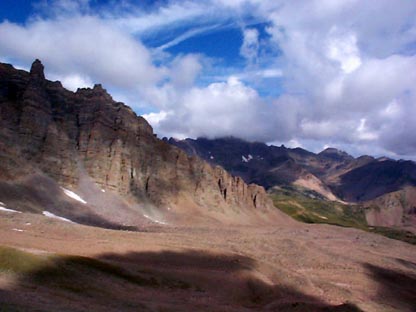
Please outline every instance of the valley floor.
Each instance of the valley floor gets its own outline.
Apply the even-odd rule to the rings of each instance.
[[[355,229],[324,225],[295,223],[277,227],[240,227],[236,226],[175,228],[171,227],[145,227],[142,232],[116,231],[84,226],[27,213],[0,212],[0,298],[0,311],[292,311],[416,311],[416,246]]]

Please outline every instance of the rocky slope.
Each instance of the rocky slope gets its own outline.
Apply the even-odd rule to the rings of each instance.
[[[180,147],[190,155],[196,155],[214,164],[220,165],[233,174],[241,177],[248,183],[256,183],[270,189],[276,186],[294,186],[315,191],[328,200],[335,201],[343,201],[351,203],[363,203],[368,209],[368,220],[370,224],[384,226],[409,224],[408,220],[413,220],[415,202],[409,199],[406,205],[397,205],[393,218],[391,205],[386,204],[391,201],[385,199],[392,197],[394,192],[402,192],[407,188],[406,195],[416,184],[416,165],[413,161],[394,160],[383,158],[379,159],[369,156],[363,156],[355,158],[342,151],[333,148],[329,148],[317,154],[298,148],[292,149],[284,147],[268,146],[264,143],[254,142],[248,142],[234,138],[223,138],[211,140],[205,138],[178,140],[172,138],[167,141],[173,145]]]
[[[407,186],[398,191],[387,193],[372,200],[364,202],[367,208],[366,218],[369,225],[389,227],[399,226],[403,225],[413,232],[416,232],[416,187]]]
[[[15,69],[9,64],[0,64],[0,201],[19,210],[38,212],[48,209],[78,222],[120,226],[137,226],[146,221],[165,222],[177,222],[214,221],[244,223],[263,219],[278,218],[263,188],[253,184],[247,185],[240,177],[234,177],[219,167],[208,164],[197,157],[189,156],[180,150],[156,138],[150,125],[122,103],[114,101],[101,85],[95,85],[93,89],[79,89],[74,93],[63,88],[60,82],[52,82],[45,79],[41,62],[37,60],[33,63],[30,73]],[[77,201],[68,197],[61,186],[76,192],[81,199]]]

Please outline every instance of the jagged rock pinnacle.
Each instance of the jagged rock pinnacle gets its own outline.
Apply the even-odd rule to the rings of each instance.
[[[31,76],[37,78],[45,79],[44,72],[44,67],[40,60],[38,59],[36,59],[32,64],[31,68],[30,73]]]
[[[105,90],[102,86],[102,84],[94,84],[94,85],[93,89],[96,90]]]

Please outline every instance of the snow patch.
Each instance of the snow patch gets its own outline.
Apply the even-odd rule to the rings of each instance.
[[[21,213],[20,211],[12,210],[14,209],[9,209],[4,207],[0,207],[0,211],[8,212],[17,213]]]
[[[250,154],[249,153],[247,157],[246,158],[243,154],[242,157],[242,161],[247,163],[248,162],[253,159],[253,156]]]
[[[24,230],[20,229],[14,228],[12,229],[13,231],[24,232]]]
[[[74,222],[66,218],[58,216],[52,213],[47,211],[43,211],[43,215],[47,217],[61,220],[66,222],[73,223],[74,223]]]
[[[103,189],[101,189],[101,192],[105,193],[106,191]]]
[[[214,156],[210,156],[210,159],[213,160],[214,158]]]
[[[161,221],[157,220],[149,216],[150,215],[143,214],[143,216],[155,223],[165,225],[168,223]]]
[[[67,196],[73,198],[73,199],[78,201],[84,204],[88,203],[78,195],[75,193],[69,190],[62,187],[61,188]]]
[[[5,206],[5,204],[4,203],[0,201],[0,206]]]

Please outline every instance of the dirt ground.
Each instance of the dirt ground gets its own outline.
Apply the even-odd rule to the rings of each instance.
[[[149,226],[138,232],[108,230],[69,223],[33,214],[0,212],[0,245],[12,247],[47,260],[43,266],[17,274],[0,270],[0,311],[361,311],[416,311],[416,246],[358,230],[325,225],[308,225],[294,222],[287,225],[256,227],[243,226],[189,227]]]

